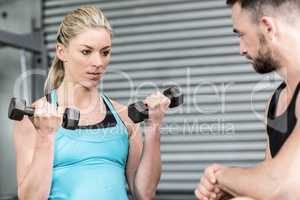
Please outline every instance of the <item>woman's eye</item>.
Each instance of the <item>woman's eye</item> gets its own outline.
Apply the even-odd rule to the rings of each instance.
[[[91,53],[91,51],[89,50],[83,50],[80,52],[84,55],[87,55]]]
[[[104,56],[108,56],[110,53],[110,51],[108,50],[106,51],[104,51],[103,54]]]

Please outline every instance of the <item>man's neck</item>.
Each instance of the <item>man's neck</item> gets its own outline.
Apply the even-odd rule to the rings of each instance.
[[[288,94],[293,94],[294,91],[298,84],[299,84],[300,80],[300,63],[297,65],[296,61],[295,63],[292,63],[283,65],[284,67],[278,71],[279,76],[280,75],[287,85],[287,90]]]
[[[278,73],[286,83],[287,87],[288,93],[292,93],[295,89],[300,81],[300,41],[298,28],[299,24],[297,22],[297,26],[295,23],[295,27],[291,28],[290,26],[285,26],[285,30],[284,31],[281,35],[282,40],[279,48],[282,49],[278,53],[277,57],[280,61],[282,67],[283,68],[278,70]]]

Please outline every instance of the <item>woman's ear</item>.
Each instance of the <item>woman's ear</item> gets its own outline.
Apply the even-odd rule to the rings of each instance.
[[[66,50],[64,45],[60,43],[57,43],[56,46],[56,55],[61,61],[65,62],[66,61],[66,57],[65,53],[66,54],[65,52]]]

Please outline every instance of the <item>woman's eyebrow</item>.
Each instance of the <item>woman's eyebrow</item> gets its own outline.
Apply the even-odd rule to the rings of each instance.
[[[79,46],[83,46],[90,49],[95,49],[91,46],[86,44],[82,44]],[[101,50],[101,51],[104,50],[110,49],[112,47],[110,45],[103,47]]]
[[[101,49],[102,50],[107,50],[111,48],[111,46],[106,46]]]
[[[83,46],[89,48],[89,49],[93,49],[93,47],[85,44],[81,44],[80,46]]]

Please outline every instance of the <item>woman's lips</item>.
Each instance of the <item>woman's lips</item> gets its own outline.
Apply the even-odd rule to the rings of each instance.
[[[87,73],[89,79],[96,80],[100,78],[101,73]]]

